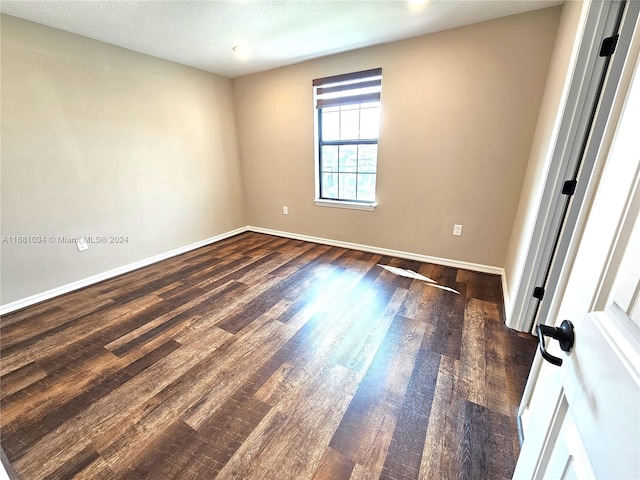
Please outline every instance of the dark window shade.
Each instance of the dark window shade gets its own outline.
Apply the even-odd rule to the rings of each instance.
[[[320,86],[328,84],[343,82],[353,80],[370,77],[379,76],[382,74],[382,68],[373,69],[345,74],[327,77],[322,78],[313,80],[313,86]]]
[[[361,95],[343,97],[339,97],[327,99],[318,99],[316,107],[320,108],[344,105],[359,104],[361,103],[376,102],[380,101],[380,92]]]
[[[382,68],[374,69],[322,78],[313,80],[313,84],[316,89],[316,108],[322,108],[373,102],[380,102],[381,78]]]
[[[349,90],[365,88],[379,86],[381,86],[381,79],[374,80],[343,85],[339,85],[331,87],[320,87],[316,90],[319,95],[344,91]]]

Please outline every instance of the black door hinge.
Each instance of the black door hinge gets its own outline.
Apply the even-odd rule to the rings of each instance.
[[[619,36],[618,34],[614,35],[615,36],[605,38],[602,42],[601,47],[599,54],[600,57],[607,57],[612,55],[615,51],[615,50]]]
[[[562,190],[562,194],[570,196],[574,194],[577,186],[577,181],[575,180],[569,180],[564,182]]]
[[[533,293],[533,297],[538,299],[541,300],[543,299],[545,291],[543,287],[535,287]]]

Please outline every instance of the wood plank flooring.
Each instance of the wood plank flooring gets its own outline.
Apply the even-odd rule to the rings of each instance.
[[[500,278],[496,276],[248,232],[1,318],[1,444],[19,479],[396,479],[508,479],[512,475],[518,450],[515,414],[536,347],[533,337],[511,331],[504,326]],[[458,290],[460,295],[430,287],[424,282],[396,276],[376,265],[380,263],[411,269]]]

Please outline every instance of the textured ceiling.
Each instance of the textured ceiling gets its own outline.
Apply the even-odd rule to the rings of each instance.
[[[262,1],[252,0],[200,1],[27,1],[1,0],[0,11],[4,13],[157,57],[233,78],[331,54],[422,35],[501,17],[560,4],[559,0],[432,0],[419,7],[403,0],[386,1],[382,0],[296,0]],[[234,45],[245,45],[249,49],[245,56],[231,51]]]

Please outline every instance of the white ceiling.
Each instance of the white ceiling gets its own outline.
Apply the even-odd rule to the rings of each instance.
[[[233,78],[339,52],[385,43],[560,4],[562,0],[432,0],[421,6],[414,6],[407,0],[293,0],[115,1],[111,0],[85,1],[27,1],[1,0],[1,12],[146,54]],[[249,47],[248,54],[240,56],[231,50],[236,44]]]

